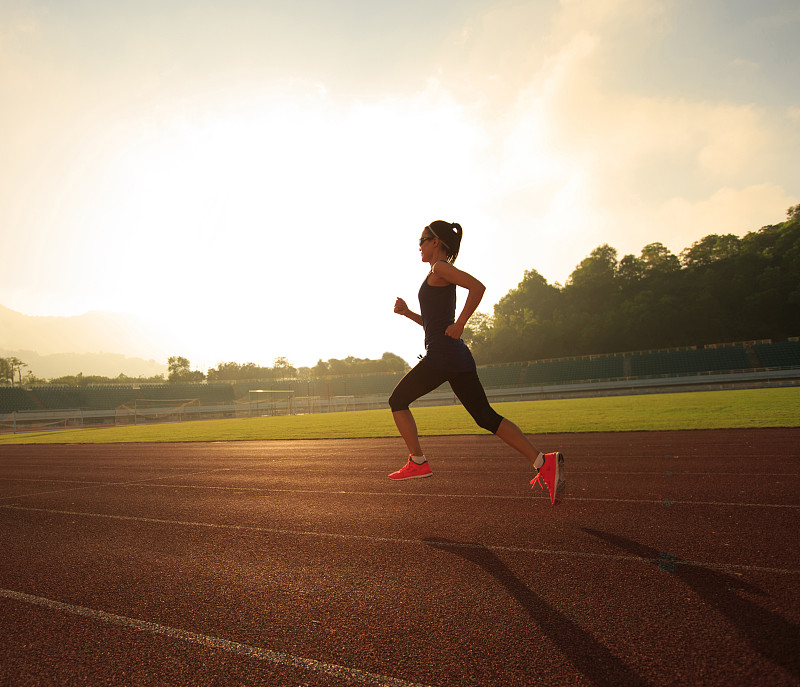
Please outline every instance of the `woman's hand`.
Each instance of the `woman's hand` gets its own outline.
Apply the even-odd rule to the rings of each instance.
[[[423,325],[422,317],[409,309],[406,303],[403,299],[398,297],[396,300],[394,308],[394,312],[400,315],[402,315],[410,319],[421,326]]]
[[[394,313],[401,315],[408,316],[409,309],[406,303],[403,299],[398,297],[396,300],[394,307]]]
[[[451,338],[456,340],[460,339],[463,333],[464,327],[457,322],[447,327],[445,331],[445,335]]]

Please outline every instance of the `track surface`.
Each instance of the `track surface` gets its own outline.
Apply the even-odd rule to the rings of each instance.
[[[543,451],[561,450],[566,456],[568,491],[563,503],[552,508],[545,492],[529,490],[530,468],[493,436],[424,439],[434,473],[431,479],[392,483],[385,476],[405,462],[400,439],[296,442],[77,446],[3,446],[0,451],[0,685],[124,684],[129,685],[499,685],[800,685],[800,429],[558,435],[533,438]]]

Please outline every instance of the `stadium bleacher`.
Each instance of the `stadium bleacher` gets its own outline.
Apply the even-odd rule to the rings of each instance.
[[[764,366],[772,368],[795,367],[800,366],[800,340],[792,340],[787,341],[768,343],[758,343],[753,346],[759,358]]]
[[[386,395],[390,394],[403,375],[400,373],[390,373],[386,374],[375,374],[360,376],[349,376],[348,395],[365,396]]]
[[[632,376],[639,377],[670,375],[698,374],[706,372],[735,371],[752,369],[745,345],[731,345],[711,348],[670,350],[643,352],[631,354],[631,366]]]
[[[49,409],[78,409],[87,405],[84,390],[78,387],[58,386],[35,386],[30,389],[30,394],[41,403],[41,407]]]
[[[86,407],[91,410],[105,410],[115,408],[124,405],[132,405],[140,397],[140,393],[138,389],[132,386],[124,385],[117,386],[92,386],[86,388]]]
[[[485,366],[478,368],[479,377],[484,387],[491,388],[498,388],[520,386],[522,372],[527,365],[524,363],[512,363],[510,364]]]
[[[523,374],[522,385],[535,385],[565,383],[581,381],[618,379],[623,376],[624,357],[620,355],[604,356],[537,361],[529,363]]]
[[[17,387],[0,387],[0,413],[9,413],[19,411],[35,410],[42,407],[37,405],[26,389]]]
[[[212,404],[231,403],[234,398],[234,386],[229,383],[216,383],[212,384],[174,384],[152,385],[142,385],[140,389],[140,397],[145,400],[155,401],[184,400],[196,399],[202,404]]]

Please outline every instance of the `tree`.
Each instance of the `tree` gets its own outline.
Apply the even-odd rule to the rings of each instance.
[[[632,254],[627,254],[620,261],[617,270],[617,278],[620,282],[622,287],[625,288],[638,283],[644,276],[646,271],[646,267],[643,260]]]
[[[276,377],[281,380],[292,379],[297,378],[297,370],[290,363],[287,357],[281,357],[275,358],[273,368],[276,373]]]
[[[678,271],[680,268],[680,262],[677,256],[671,253],[669,249],[660,242],[655,242],[645,246],[641,252],[641,259],[644,264],[646,274],[665,274]]]
[[[238,363],[232,362],[227,362],[223,363],[218,363],[217,368],[209,368],[207,371],[207,378],[209,382],[232,381],[240,378],[241,367]]]
[[[191,365],[189,360],[180,356],[173,356],[168,359],[168,380],[171,382],[200,382],[204,380],[205,376],[200,370],[191,370]]]
[[[408,364],[402,357],[390,352],[386,352],[382,354],[381,362],[381,371],[390,372],[406,372],[409,368]]]
[[[485,315],[473,316],[468,324],[470,331],[466,333],[476,360],[482,364],[492,362],[507,362],[530,359],[547,354],[556,345],[547,324],[553,321],[561,299],[561,291],[555,286],[549,285],[544,277],[535,270],[526,270],[523,279],[516,288],[508,292],[494,307],[494,313],[491,318]]]
[[[11,366],[9,361],[5,358],[0,358],[0,383],[13,383],[13,375]]]
[[[540,321],[548,320],[552,318],[558,300],[559,290],[554,286],[549,285],[544,277],[535,270],[526,270],[523,279],[516,288],[509,291],[495,306],[492,321],[500,321],[506,323],[515,322],[522,325],[534,318]]]
[[[310,371],[311,375],[316,378],[322,378],[330,375],[330,369],[328,364],[320,358],[317,363]]]
[[[13,357],[0,359],[0,381],[5,381],[10,382],[13,387],[16,373],[20,386],[22,385],[22,368],[29,367],[26,363],[15,357]]]
[[[684,249],[680,254],[680,259],[682,266],[690,268],[705,267],[717,261],[734,257],[739,251],[741,244],[741,239],[735,235],[731,234],[720,235],[711,234],[698,241],[693,243],[691,247]]]
[[[582,289],[594,289],[599,287],[605,289],[612,284],[617,268],[617,250],[607,244],[603,244],[594,249],[576,268],[568,279],[567,286]]]
[[[472,347],[481,345],[485,343],[490,335],[493,324],[493,317],[487,313],[475,311],[469,319],[462,335],[463,340]]]

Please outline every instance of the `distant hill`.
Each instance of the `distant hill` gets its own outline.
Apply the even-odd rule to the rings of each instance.
[[[152,376],[166,372],[166,357],[160,362],[150,359],[153,351],[160,349],[155,335],[147,325],[130,316],[104,312],[90,312],[76,317],[28,316],[0,305],[0,357],[17,357],[29,365],[26,370],[41,378],[49,378],[75,374],[113,376],[124,374],[130,376]]]
[[[167,377],[167,365],[156,361],[110,353],[90,353],[78,354],[70,353],[52,354],[43,356],[31,351],[15,351],[0,349],[0,357],[15,357],[26,363],[28,367],[23,369],[23,375],[29,372],[42,379],[51,379],[81,373],[85,376],[93,375],[111,377],[116,377],[121,374],[131,377],[151,377],[161,374]]]

